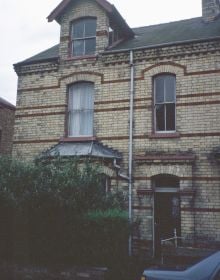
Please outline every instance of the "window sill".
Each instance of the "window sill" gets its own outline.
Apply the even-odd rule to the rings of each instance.
[[[66,137],[60,138],[60,141],[58,142],[84,142],[95,141],[96,139],[96,137],[92,136],[90,137]]]
[[[149,135],[149,138],[152,139],[167,139],[172,138],[170,139],[175,138],[180,138],[180,133],[176,132],[172,133],[153,133]]]
[[[64,60],[67,61],[74,61],[87,59],[96,60],[97,56],[98,55],[93,54],[95,55],[91,55],[77,56],[71,56]]]

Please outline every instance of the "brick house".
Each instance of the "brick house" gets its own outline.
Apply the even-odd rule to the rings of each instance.
[[[40,154],[44,156],[54,156],[57,152],[62,156],[86,156],[100,159],[106,179],[106,189],[120,188],[128,195],[129,215],[131,219],[141,218],[140,228],[132,238],[132,247],[134,252],[142,250],[152,255],[157,255],[160,251],[160,240],[172,237],[175,233],[184,238],[181,243],[181,247],[218,247],[220,243],[220,172],[219,159],[220,147],[220,2],[213,0],[203,0],[203,17],[131,29],[116,8],[105,0],[63,0],[48,17],[49,22],[56,20],[60,25],[60,44],[15,65],[15,70],[18,75],[18,88],[13,155],[30,160]]]
[[[10,103],[4,99],[0,97],[0,155],[2,154],[6,155],[10,155],[12,151],[13,138],[14,124],[15,110],[15,106]]]

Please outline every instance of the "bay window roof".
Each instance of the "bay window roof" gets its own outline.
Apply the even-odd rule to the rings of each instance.
[[[112,159],[121,159],[122,157],[120,153],[116,150],[112,149],[105,145],[97,141],[90,141],[82,142],[78,141],[80,142],[61,142],[58,144],[52,147],[46,151],[42,154],[42,157],[54,157],[60,155],[58,156],[65,157],[70,157],[79,156],[99,158]]]

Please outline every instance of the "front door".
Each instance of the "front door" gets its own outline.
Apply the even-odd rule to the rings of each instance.
[[[154,239],[155,255],[156,257],[160,257],[161,253],[161,240],[170,238],[174,237],[174,231],[176,228],[177,236],[180,236],[180,205],[179,194],[174,192],[155,192],[154,201]]]

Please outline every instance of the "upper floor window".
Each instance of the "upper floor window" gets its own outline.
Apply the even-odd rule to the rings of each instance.
[[[68,133],[70,137],[89,136],[93,136],[93,120],[94,98],[94,84],[90,82],[80,82],[72,85],[69,89],[69,102],[68,106],[69,120],[69,126]]]
[[[168,74],[161,74],[163,75],[159,75],[154,78],[154,110],[155,132],[175,132],[176,130],[176,79],[174,75]]]
[[[74,56],[78,56],[91,55],[95,54],[96,44],[96,19],[92,18],[84,18],[73,22],[72,26],[71,39],[71,54]]]

